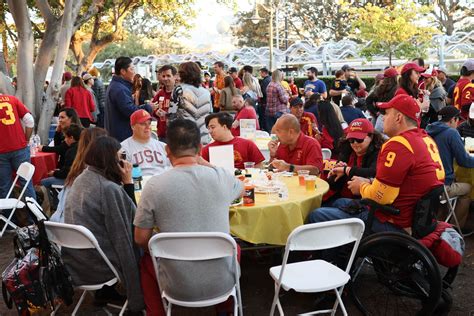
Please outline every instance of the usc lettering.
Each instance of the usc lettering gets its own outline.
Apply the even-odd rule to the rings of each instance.
[[[133,154],[133,163],[141,165],[143,162],[150,163],[163,164],[164,162],[163,156],[161,152],[155,151],[149,150],[151,149],[146,149],[146,150],[138,152]]]

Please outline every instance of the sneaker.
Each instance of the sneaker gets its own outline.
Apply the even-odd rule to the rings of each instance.
[[[96,291],[94,297],[94,305],[101,306],[110,303],[118,305],[123,305],[127,299],[126,296],[122,295],[118,293],[114,286],[105,286],[101,289]]]

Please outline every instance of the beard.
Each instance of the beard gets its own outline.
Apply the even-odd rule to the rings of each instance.
[[[313,76],[315,75],[309,75],[307,76],[310,81],[313,81],[315,77]]]

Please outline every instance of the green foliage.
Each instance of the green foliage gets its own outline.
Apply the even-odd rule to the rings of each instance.
[[[361,42],[369,44],[361,50],[361,55],[365,57],[369,60],[376,55],[380,55],[388,57],[390,62],[393,57],[402,58],[410,58],[418,56],[424,56],[429,45],[432,37],[437,31],[432,27],[428,26],[419,20],[424,20],[429,21],[427,14],[431,11],[430,7],[417,5],[411,0],[397,0],[393,6],[380,7],[369,4],[362,8],[353,8],[347,3],[345,3],[348,12],[353,15],[352,21],[352,37]]]

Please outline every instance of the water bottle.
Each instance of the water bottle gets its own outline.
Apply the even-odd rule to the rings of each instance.
[[[30,154],[31,156],[35,156],[38,150],[38,146],[42,143],[41,142],[39,135],[36,134],[31,138],[30,143]]]
[[[33,157],[35,156],[36,152],[36,150],[33,137],[31,138],[30,138],[29,142],[30,156]]]
[[[138,164],[133,164],[132,175],[132,177],[134,185],[134,190],[137,191],[141,191],[142,189],[142,173],[141,169]]]
[[[289,196],[288,188],[285,183],[282,182],[280,185],[278,193],[278,196],[280,201],[284,201],[288,200]]]

